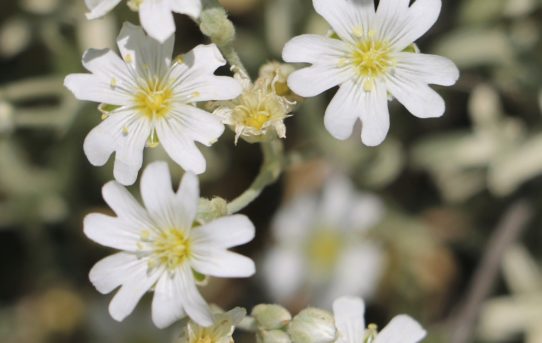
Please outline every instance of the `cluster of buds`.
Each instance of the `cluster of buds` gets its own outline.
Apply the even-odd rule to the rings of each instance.
[[[276,305],[261,304],[255,307],[251,313],[256,322],[258,343],[331,343],[336,341],[338,335],[333,316],[326,311],[314,308],[307,308],[294,317],[282,306]]]
[[[248,75],[240,69],[234,69],[235,78],[241,82],[244,92],[235,100],[218,102],[214,104],[214,113],[222,119],[223,123],[229,126],[235,133],[235,143],[241,138],[250,143],[260,142],[274,135],[284,139],[287,131],[283,121],[289,116],[297,102],[297,96],[288,88],[287,79],[289,74],[295,70],[289,65],[273,62],[262,66],[257,80],[253,83]]]

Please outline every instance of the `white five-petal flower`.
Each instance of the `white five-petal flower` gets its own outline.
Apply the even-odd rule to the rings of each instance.
[[[365,307],[363,300],[356,297],[342,297],[334,301],[333,308],[336,326],[339,332],[339,337],[336,343],[361,343],[365,342],[380,343],[415,343],[420,341],[425,337],[426,333],[419,323],[407,315],[401,315],[395,316],[387,326],[379,332],[375,324],[370,324],[366,330],[364,317]]]
[[[99,261],[90,272],[90,280],[99,292],[106,294],[120,287],[109,306],[110,315],[115,319],[121,321],[131,313],[140,299],[148,290],[153,289],[152,318],[157,327],[166,327],[178,319],[187,315],[200,325],[208,326],[214,323],[208,306],[197,289],[196,282],[201,276],[234,277],[247,277],[253,275],[256,269],[252,260],[226,249],[252,241],[255,233],[253,225],[247,217],[240,215],[223,217],[201,226],[193,226],[199,200],[199,188],[196,176],[186,172],[176,193],[172,190],[169,171],[166,162],[156,162],[149,165],[144,171],[141,182],[141,193],[145,208],[141,206],[127,190],[115,181],[108,182],[103,189],[103,197],[118,217],[113,217],[97,213],[89,214],[84,221],[84,232],[91,239],[103,245],[123,251]]]
[[[285,61],[295,63],[309,63],[313,65],[291,74],[288,81],[289,87],[301,96],[313,97],[335,86],[341,86],[327,108],[324,121],[327,129],[336,139],[344,140],[351,136],[355,122],[360,119],[362,123],[362,142],[369,146],[379,145],[386,137],[390,125],[387,101],[390,93],[413,114],[421,118],[440,117],[445,111],[444,100],[428,85],[432,84],[447,86],[453,85],[459,77],[459,71],[452,61],[439,56],[417,53],[407,48],[428,30],[437,20],[441,7],[441,0],[417,0],[409,7],[410,0],[381,0],[375,11],[374,0],[313,0],[314,8],[331,26],[338,38],[307,34],[294,38],[286,44],[282,55]]]
[[[202,8],[201,0],[128,0],[128,5],[135,11],[139,12],[141,22],[143,27],[150,36],[162,42],[168,39],[175,31],[175,24],[172,12],[174,12],[188,15],[193,18],[199,18]],[[123,0],[85,0],[85,3],[90,12],[87,13],[87,19],[95,19],[104,16]]]
[[[241,93],[242,87],[234,78],[214,75],[215,70],[226,63],[216,45],[201,45],[185,55],[172,60],[174,40],[173,36],[162,44],[147,36],[140,27],[126,23],[119,34],[118,44],[123,60],[110,50],[88,50],[83,57],[83,65],[93,74],[72,74],[66,77],[65,85],[79,99],[109,104],[115,107],[101,123],[89,133],[84,142],[84,150],[90,162],[97,166],[104,165],[115,151],[114,179],[125,185],[133,184],[142,165],[145,145],[153,146],[160,142],[170,157],[184,169],[199,174],[206,170],[206,161],[194,142],[211,146],[224,131],[224,126],[217,117],[192,105],[196,102],[233,99]]]
[[[321,198],[314,194],[308,194],[293,199],[279,210],[272,223],[275,246],[269,250],[265,256],[262,267],[267,286],[272,296],[280,302],[287,301],[302,295],[308,302],[328,308],[336,297],[346,294],[357,294],[367,298],[372,295],[382,272],[384,261],[383,252],[376,242],[365,237],[367,232],[381,221],[385,207],[376,196],[366,193],[358,193],[350,181],[343,176],[335,175],[326,182]]]

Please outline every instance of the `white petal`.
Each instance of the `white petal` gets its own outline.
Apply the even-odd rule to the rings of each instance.
[[[385,207],[380,199],[376,195],[367,193],[358,193],[353,198],[347,215],[345,219],[345,228],[351,231],[364,232],[373,227],[381,221],[384,215]]]
[[[108,49],[103,49],[99,50],[95,49],[88,49],[83,55],[82,62],[84,67],[94,75],[100,77],[105,82],[110,84],[111,91],[123,93],[126,97],[131,99],[133,96],[133,90],[136,85],[128,66],[117,54]]]
[[[201,0],[170,0],[170,6],[173,11],[178,13],[185,14],[193,18],[197,18],[200,16],[202,8]]]
[[[200,196],[199,187],[199,183],[198,178],[193,174],[187,171],[184,175],[180,183],[178,190],[176,194],[176,200],[179,204],[184,210],[184,214],[185,223],[180,224],[187,227],[191,227],[196,217],[199,201]]]
[[[192,231],[192,235],[194,244],[209,245],[225,248],[230,248],[250,242],[255,237],[255,228],[251,221],[245,215],[233,215],[231,216],[223,217],[197,228]]]
[[[85,3],[90,11],[86,15],[89,20],[98,18],[103,16],[113,9],[116,5],[120,3],[121,0],[85,0]]]
[[[175,33],[175,23],[171,10],[166,1],[161,0],[147,0],[142,2],[139,9],[140,19],[142,25],[146,31],[150,36],[163,43]]]
[[[110,81],[109,82],[97,76],[89,74],[69,74],[64,81],[64,86],[70,90],[78,100],[89,101],[121,106],[128,105],[132,99],[124,93],[114,89]]]
[[[154,76],[161,77],[165,75],[171,65],[171,61],[174,45],[174,37],[173,35],[163,43],[161,43],[145,34],[141,28],[125,21],[117,38],[117,44],[124,60],[135,70],[139,76],[148,78],[150,72]]]
[[[290,74],[288,81],[288,86],[297,94],[304,97],[310,97],[318,95],[325,91],[346,81],[353,76],[352,71],[347,68],[340,68],[339,66],[319,65],[313,65],[313,66],[301,69]]]
[[[218,48],[215,44],[211,44],[207,45],[198,45],[192,50],[188,53],[184,55],[184,62],[187,67],[191,69],[193,73],[210,74],[214,73],[218,68],[225,65],[226,61]]]
[[[295,245],[300,244],[304,241],[317,224],[316,217],[318,214],[316,198],[312,195],[308,195],[306,196],[298,197],[288,202],[278,211],[273,220],[272,225],[272,231],[275,239],[281,243],[291,243]]]
[[[400,51],[402,50],[414,42],[429,30],[437,20],[442,6],[441,0],[416,0],[408,10],[406,19],[397,32],[388,37],[390,42],[396,51]]]
[[[336,269],[332,278],[326,298],[330,300],[345,294],[353,294],[360,295],[365,298],[372,297],[377,287],[384,268],[384,258],[382,250],[378,245],[370,241],[362,242],[356,241],[356,236],[344,249],[343,253],[336,265]]]
[[[171,179],[168,166],[166,162],[153,162],[144,169],[141,180],[141,193],[144,204],[150,215],[159,228],[163,229],[170,228],[174,228],[188,230],[191,226],[180,225],[186,224],[184,209],[177,204],[175,195],[172,188]]]
[[[300,252],[296,249],[286,249],[281,247],[277,247],[268,251],[265,257],[262,267],[262,271],[266,281],[266,284],[272,296],[278,300],[286,300],[294,295],[301,287],[305,278],[306,266]]]
[[[207,146],[214,144],[224,131],[224,126],[216,116],[194,106],[176,104],[169,116],[164,119],[164,126],[169,126],[172,131],[182,131],[193,140]]]
[[[152,227],[152,223],[145,210],[136,200],[125,187],[114,181],[109,181],[102,189],[102,194],[104,199],[109,206],[117,215],[120,218],[124,221],[129,222],[132,227],[142,229],[147,229]]]
[[[343,40],[350,41],[354,41],[353,31],[358,28],[362,28],[366,30],[370,25],[369,18],[374,15],[374,0],[313,0],[313,4],[316,12],[326,19],[333,29]]]
[[[87,237],[96,242],[102,245],[116,249],[134,252],[137,250],[137,243],[139,239],[139,233],[142,228],[132,227],[129,223],[118,218],[112,217],[97,213],[91,213],[84,218],[84,232]]]
[[[255,272],[255,266],[253,261],[249,258],[242,255],[209,245],[198,244],[192,247],[192,254],[190,262],[193,269],[202,274],[218,277],[251,277]]]
[[[352,81],[347,82],[342,84],[330,103],[327,108],[325,113],[324,122],[326,128],[332,136],[340,140],[345,140],[351,136],[355,123],[360,115],[359,115],[363,108],[363,98],[365,93],[361,87]]]
[[[416,53],[399,53],[395,55],[398,62],[396,67],[402,75],[409,79],[414,78],[418,79],[425,83],[446,86],[450,86],[456,83],[459,77],[459,71],[455,64],[450,60],[441,56]]]
[[[364,105],[361,113],[362,129],[361,137],[364,144],[368,146],[376,146],[382,143],[386,136],[389,130],[390,124],[388,105],[388,97],[387,92],[383,84],[376,82],[375,89],[371,92],[365,94]]]
[[[350,297],[344,296],[334,301],[333,306],[333,311],[337,328],[339,332],[340,336],[338,343],[348,343],[355,342],[361,339],[363,336],[365,328],[365,322],[364,318],[365,306],[363,300],[357,297]]]
[[[318,213],[323,225],[336,229],[340,229],[344,227],[345,220],[351,206],[354,195],[354,185],[345,176],[339,175],[333,175],[326,183],[322,196],[321,204]]]
[[[348,54],[349,46],[341,40],[334,39],[319,35],[309,34],[305,34],[293,38],[287,42],[283,49],[282,56],[285,62],[294,63],[328,64],[333,64],[338,65],[340,59],[345,57]]]
[[[151,126],[147,119],[138,119],[138,120],[130,124],[123,133],[123,135],[116,150],[114,168],[113,172],[116,180],[122,184],[127,185],[131,185],[136,181],[138,173],[143,163],[143,151],[146,145],[149,136],[151,132]]]
[[[383,40],[387,40],[400,34],[408,19],[408,9],[410,0],[381,0],[378,6],[374,22],[374,28],[378,36],[375,38]]]
[[[207,304],[197,289],[192,271],[188,265],[189,264],[184,264],[181,270],[178,271],[179,275],[180,289],[181,287],[183,297],[184,309],[191,319],[200,325],[205,326],[210,326],[213,322],[211,313]]]
[[[406,315],[398,315],[392,319],[392,320],[378,335],[374,342],[377,343],[389,343],[393,342],[412,343],[418,342],[424,338],[426,334],[426,332],[417,321]]]
[[[124,281],[122,286],[113,298],[109,305],[109,311],[114,320],[120,321],[124,320],[134,309],[137,304],[142,297],[156,282],[160,275],[160,271],[156,270],[149,271],[145,260],[141,260],[139,264],[134,269],[128,279]]]
[[[95,166],[103,166],[108,160],[111,155],[120,145],[124,137],[125,128],[127,128],[134,117],[134,113],[130,111],[120,110],[114,112],[93,129],[90,132],[86,137],[83,146],[84,151],[90,163]]]
[[[420,118],[433,118],[442,116],[445,111],[445,103],[441,96],[419,79],[413,78],[407,74],[403,74],[399,68],[394,75],[388,78],[387,85],[389,91],[401,104],[405,106],[410,113]]]
[[[100,293],[105,294],[112,292],[116,288],[123,284],[127,280],[129,280],[134,271],[138,269],[144,261],[138,259],[135,255],[122,252],[107,257],[101,260],[94,265],[89,274],[89,278],[93,285]]]
[[[166,328],[177,320],[185,316],[183,309],[182,300],[184,296],[182,292],[179,273],[173,273],[173,275],[164,272],[158,281],[154,290],[154,294],[152,304],[152,319],[154,324],[159,328]]]
[[[179,125],[178,120],[161,120],[156,123],[156,128],[161,144],[169,156],[186,171],[192,172],[196,174],[200,174],[204,172],[206,168],[206,162],[202,154],[196,146],[194,141],[190,132],[181,125]]]
[[[172,74],[172,78],[178,78],[178,83],[175,88],[175,95],[189,103],[196,102],[219,100],[229,100],[238,97],[242,92],[242,87],[240,82],[231,77],[223,76],[216,76],[209,73],[197,72],[182,65],[176,65]]]

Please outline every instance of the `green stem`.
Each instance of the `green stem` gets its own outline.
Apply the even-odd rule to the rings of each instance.
[[[259,172],[259,173],[248,189],[239,196],[230,202],[227,206],[227,213],[230,214],[236,213],[242,210],[257,198],[267,186],[273,183],[278,179],[285,167],[284,149],[281,140],[275,138],[262,142],[261,145],[263,156],[263,163]]]

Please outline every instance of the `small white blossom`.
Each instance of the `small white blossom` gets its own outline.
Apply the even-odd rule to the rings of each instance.
[[[201,226],[193,226],[199,200],[198,179],[192,173],[186,173],[176,193],[172,190],[169,171],[166,162],[155,162],[147,167],[143,174],[141,182],[141,195],[146,208],[143,208],[123,186],[112,180],[103,187],[103,197],[118,217],[113,217],[96,213],[89,214],[84,221],[84,232],[91,239],[103,245],[123,251],[99,261],[90,272],[90,279],[99,292],[106,294],[120,287],[109,306],[110,315],[119,322],[131,313],[142,296],[151,288],[154,292],[152,307],[152,319],[157,327],[165,327],[186,315],[200,325],[208,326],[214,323],[207,304],[195,285],[206,276],[227,277],[247,277],[253,275],[255,269],[253,260],[227,250],[232,247],[252,241],[255,229],[249,219],[241,215],[223,217]]]
[[[201,45],[185,55],[172,60],[174,41],[173,35],[163,45],[148,36],[138,27],[126,22],[117,38],[122,59],[110,50],[88,50],[83,57],[83,65],[93,74],[72,74],[66,77],[65,85],[78,99],[108,104],[112,109],[108,111],[104,121],[91,131],[84,141],[84,150],[90,162],[96,166],[104,165],[112,153],[116,153],[114,171],[115,179],[125,185],[133,184],[142,165],[144,146],[156,146],[160,142],[170,157],[187,171],[199,174],[206,170],[206,161],[194,142],[210,146],[220,137],[224,130],[223,124],[213,115],[196,107],[193,103],[214,100],[225,100],[237,97],[241,92],[241,85],[231,77],[213,75],[215,70],[226,63],[216,45]]]
[[[428,30],[436,21],[441,9],[441,0],[417,0],[409,7],[410,0],[381,0],[376,11],[373,0],[313,0],[314,8],[330,24],[337,36],[328,37],[309,34],[298,36],[287,43],[283,52],[285,62],[313,64],[291,74],[288,81],[289,88],[303,97],[313,97],[339,84],[340,88],[327,108],[324,120],[327,130],[337,139],[344,140],[351,136],[356,121],[360,119],[362,123],[362,142],[369,146],[379,145],[385,138],[390,127],[388,104],[388,98],[390,93],[413,114],[421,118],[440,117],[445,111],[444,100],[428,85],[433,84],[447,86],[454,85],[460,74],[454,63],[443,57],[418,53],[407,48]]]
[[[174,12],[188,15],[193,18],[199,18],[202,8],[201,0],[128,0],[127,3],[132,10],[139,12],[141,22],[143,27],[150,36],[162,42],[166,41],[175,31],[175,24],[172,12]],[[106,14],[119,4],[123,0],[85,0],[85,3],[90,12],[87,13],[87,19],[93,19],[100,18]]]
[[[380,343],[415,343],[420,341],[425,337],[426,333],[419,323],[407,315],[401,315],[395,316],[387,326],[379,332],[375,324],[370,324],[365,329],[365,321],[364,317],[365,307],[363,300],[356,297],[341,297],[334,302],[333,307],[335,322],[339,333],[339,337],[336,343],[361,343],[365,342]]]
[[[294,199],[280,209],[272,223],[272,229],[276,244],[266,255],[262,266],[267,285],[272,296],[282,303],[296,297],[324,307],[330,306],[333,300],[344,294],[359,294],[365,297],[371,296],[378,281],[383,267],[383,255],[379,245],[365,237],[367,231],[380,222],[384,209],[380,200],[373,195],[365,193],[357,193],[348,179],[337,175],[328,180],[324,187],[321,198],[314,194],[305,195]]]

